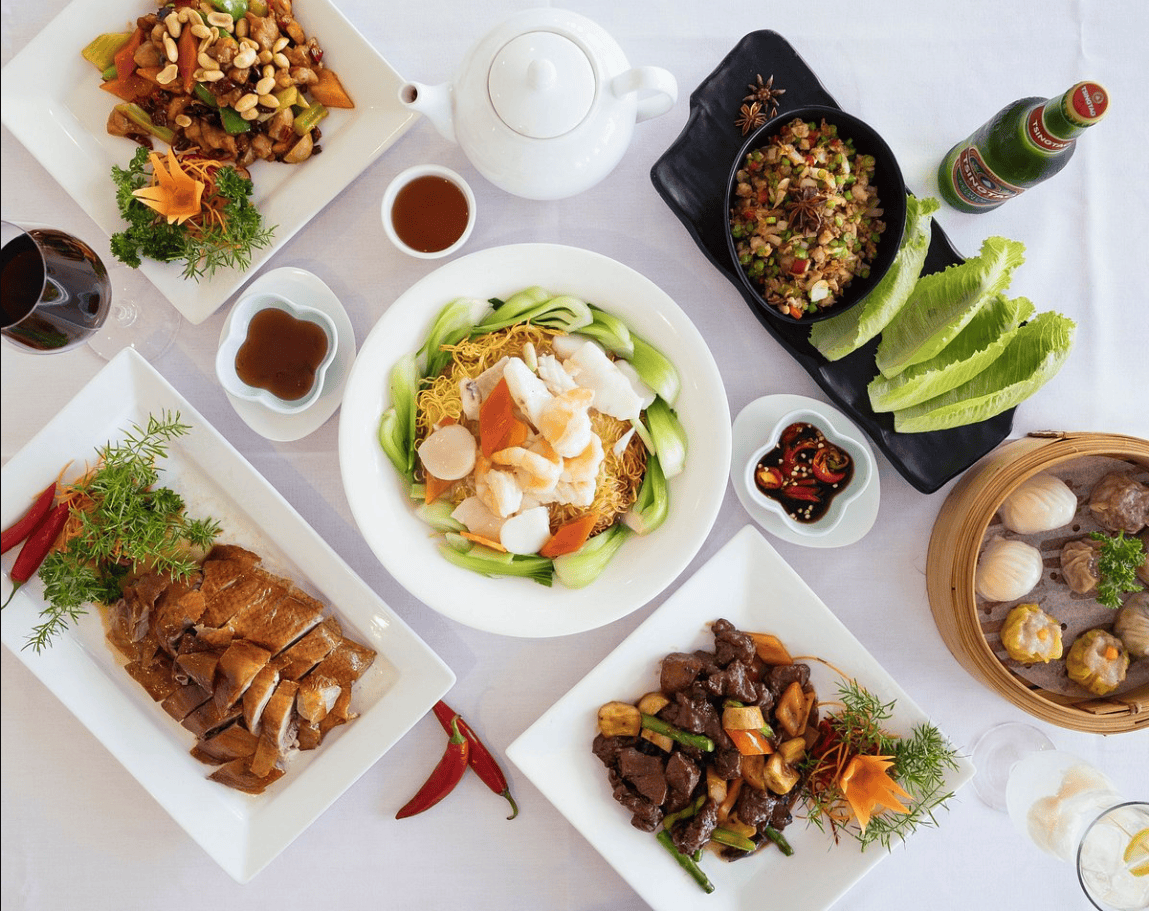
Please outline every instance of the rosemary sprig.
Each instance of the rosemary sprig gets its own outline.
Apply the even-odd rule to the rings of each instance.
[[[912,797],[908,813],[880,813],[873,816],[864,830],[849,821],[848,804],[836,778],[844,762],[836,766],[824,762],[817,750],[803,765],[805,781],[804,797],[811,821],[824,831],[828,825],[836,840],[840,831],[850,834],[865,848],[875,842],[890,850],[895,840],[903,841],[920,826],[933,826],[937,824],[933,811],[946,805],[954,793],[944,790],[946,770],[957,769],[957,753],[933,724],[925,723],[915,726],[909,737],[903,738],[889,732],[882,725],[893,716],[895,701],[883,702],[854,680],[839,684],[840,710],[826,719],[827,736],[840,747],[835,754],[843,759],[856,754],[893,756],[892,776]]]
[[[39,570],[46,605],[41,612],[42,622],[33,628],[26,646],[38,651],[85,613],[89,603],[114,603],[121,595],[120,580],[135,567],[183,579],[195,572],[198,564],[191,550],[208,546],[219,532],[219,524],[211,519],[191,519],[185,514],[183,498],[169,488],[157,487],[160,473],[156,463],[167,456],[167,442],[186,434],[191,428],[181,422],[179,413],[166,412],[160,416],[150,415],[145,430],[134,424],[121,443],[108,443],[98,449],[98,467],[70,487],[78,530],[63,549],[49,554]]]

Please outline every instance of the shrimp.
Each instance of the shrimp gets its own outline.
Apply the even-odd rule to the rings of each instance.
[[[564,461],[543,438],[532,443],[530,447],[514,446],[495,452],[491,458],[494,463],[509,466],[515,469],[514,475],[524,495],[535,497],[545,497],[553,490],[564,468]]]
[[[497,516],[505,518],[514,514],[521,506],[523,492],[515,478],[510,472],[494,468],[490,461],[478,455],[474,474],[475,482],[475,494],[481,502]]]
[[[541,412],[536,426],[542,435],[563,458],[577,455],[583,451],[594,435],[588,410],[595,397],[592,390],[577,387],[553,398]]]
[[[590,441],[584,450],[577,456],[565,459],[560,477],[555,486],[556,501],[576,506],[590,506],[594,500],[599,470],[604,460],[604,452],[601,439],[592,433]]]

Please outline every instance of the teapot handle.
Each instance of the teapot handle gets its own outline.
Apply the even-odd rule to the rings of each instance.
[[[669,111],[677,99],[678,90],[675,78],[670,72],[660,67],[642,66],[630,69],[614,77],[610,82],[610,88],[615,96],[620,97],[635,92],[644,91],[653,93],[637,100],[636,122],[641,122],[661,115]]]

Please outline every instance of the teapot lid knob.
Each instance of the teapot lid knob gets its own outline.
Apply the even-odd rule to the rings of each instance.
[[[549,139],[568,132],[582,122],[592,107],[596,89],[595,74],[588,56],[575,42],[554,32],[536,31],[517,36],[504,45],[493,60],[488,76],[488,86],[493,106],[500,119],[516,132],[530,138]]]

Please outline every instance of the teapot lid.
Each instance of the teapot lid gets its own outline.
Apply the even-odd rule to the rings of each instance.
[[[491,101],[500,119],[514,131],[529,138],[542,139],[554,138],[570,131],[586,117],[593,104],[596,88],[594,69],[586,53],[573,41],[552,31],[534,31],[521,34],[506,43],[495,56],[488,73],[488,85]]]

